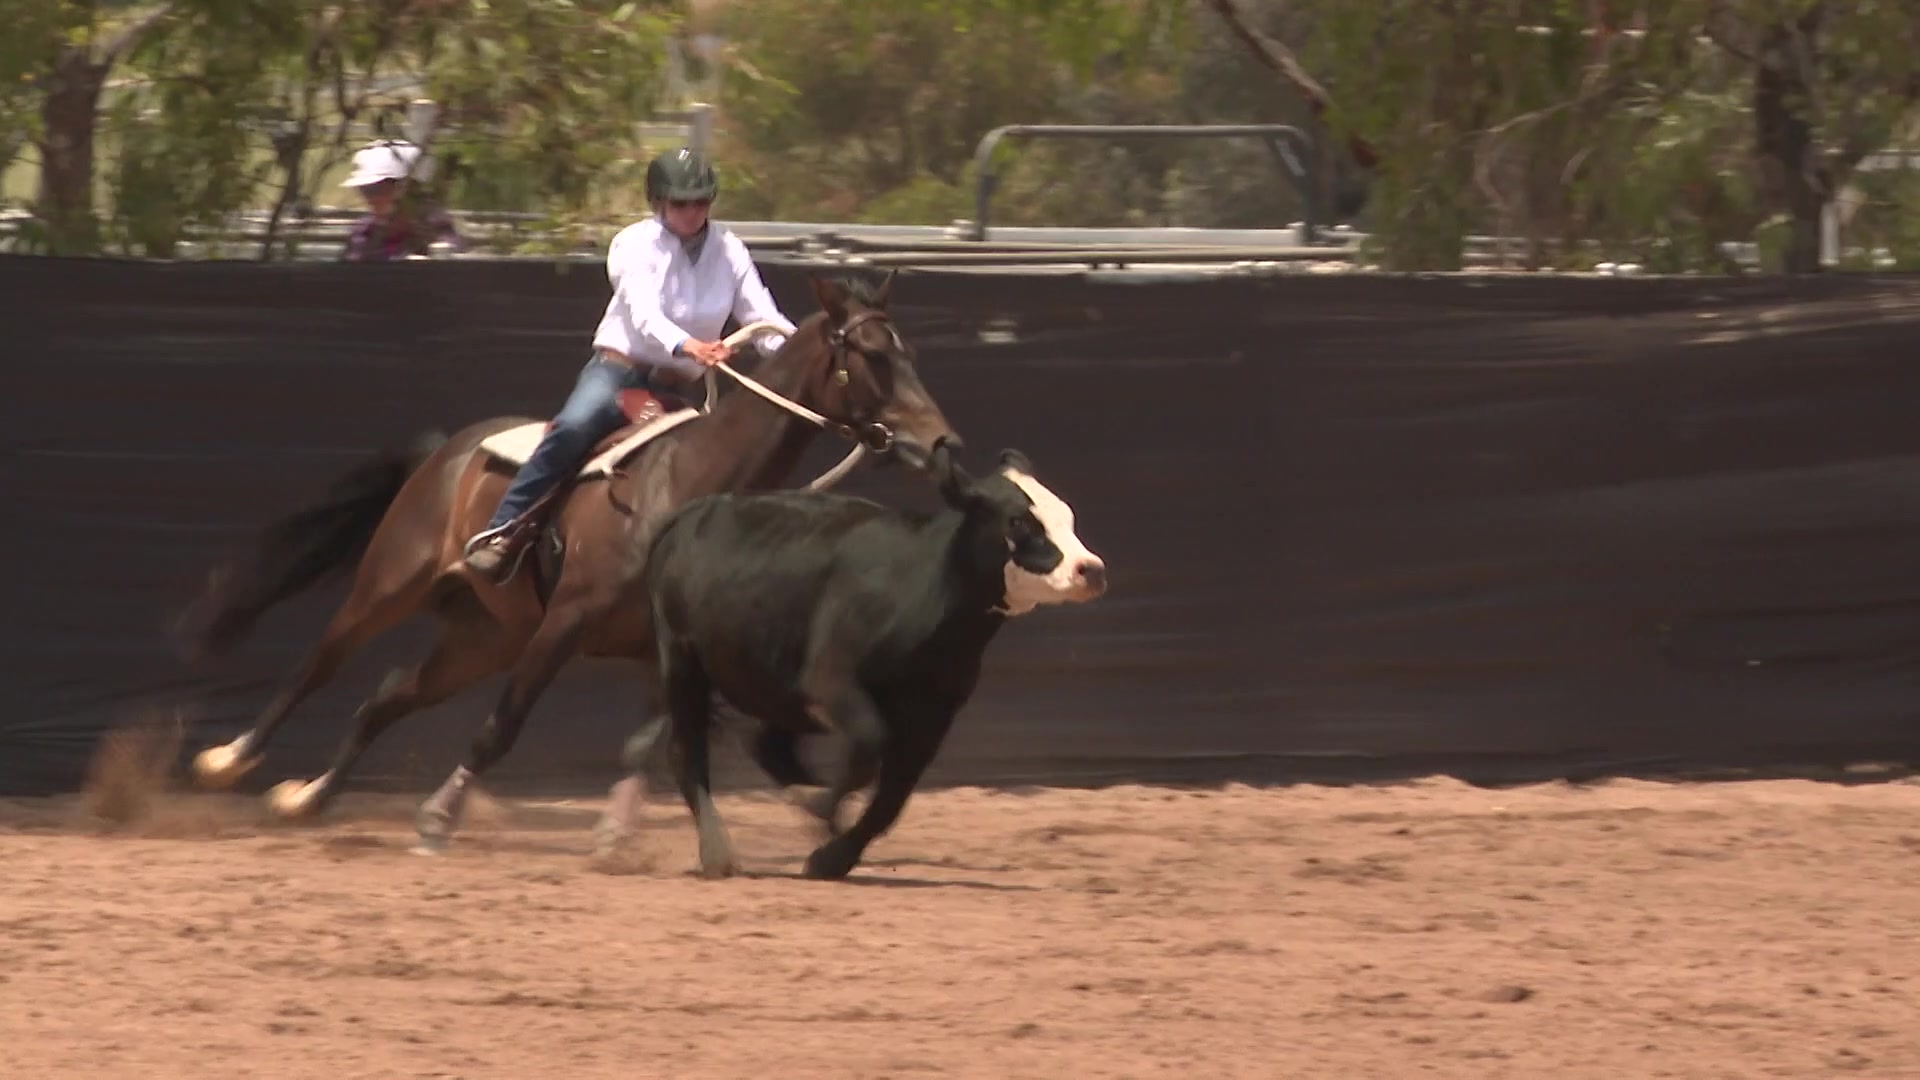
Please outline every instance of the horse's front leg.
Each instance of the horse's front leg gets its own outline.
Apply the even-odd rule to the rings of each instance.
[[[474,741],[466,764],[456,768],[442,786],[422,805],[415,822],[420,841],[415,851],[428,854],[442,853],[457,830],[464,810],[469,785],[511,751],[534,704],[574,652],[586,620],[582,605],[556,602],[516,663],[499,700]]]

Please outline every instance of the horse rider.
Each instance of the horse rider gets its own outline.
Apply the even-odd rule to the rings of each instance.
[[[624,229],[610,243],[607,262],[613,293],[593,338],[593,353],[546,434],[513,479],[487,526],[468,543],[467,567],[487,580],[494,580],[513,554],[511,537],[504,529],[543,495],[578,469],[598,442],[627,423],[616,396],[623,389],[646,389],[672,403],[700,381],[705,368],[729,359],[732,350],[719,340],[729,314],[743,326],[762,320],[784,328],[784,332],[763,331],[754,342],[770,354],[796,329],[766,288],[743,240],[708,217],[719,184],[710,165],[690,149],[682,148],[655,156],[646,169],[646,194],[655,214]]]

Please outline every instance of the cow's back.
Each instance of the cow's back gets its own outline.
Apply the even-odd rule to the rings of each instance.
[[[657,631],[663,643],[692,649],[723,692],[741,708],[764,715],[804,707],[792,691],[803,666],[816,611],[845,580],[842,559],[856,533],[868,544],[876,531],[910,530],[911,519],[872,500],[830,493],[772,492],[708,496],[688,503],[663,524],[646,565]]]

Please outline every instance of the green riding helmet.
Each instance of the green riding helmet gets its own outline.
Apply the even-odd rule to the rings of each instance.
[[[711,200],[718,193],[718,183],[713,169],[703,158],[687,147],[657,155],[649,164],[646,175],[646,190],[649,201],[662,199],[673,200]]]

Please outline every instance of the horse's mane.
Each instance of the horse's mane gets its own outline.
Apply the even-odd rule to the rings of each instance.
[[[834,278],[847,289],[851,299],[869,307],[878,306],[877,294],[880,283],[867,276],[841,275]]]
[[[841,274],[826,278],[840,285],[847,290],[849,301],[858,303],[868,307],[878,307],[878,293],[881,283],[865,275]],[[797,327],[826,319],[828,314],[822,309],[817,308],[795,321]]]

